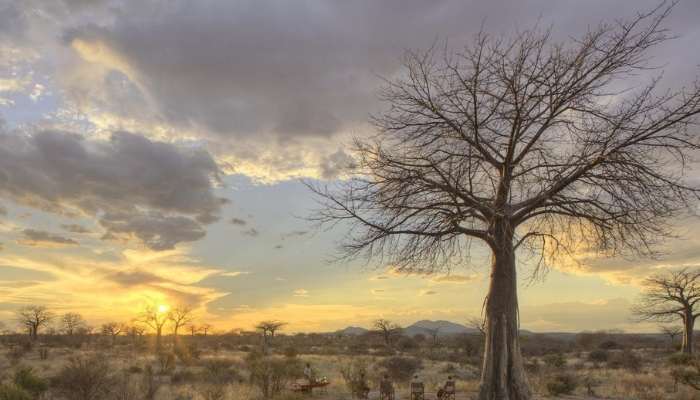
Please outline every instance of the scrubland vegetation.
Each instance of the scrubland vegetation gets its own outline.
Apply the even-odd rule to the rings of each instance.
[[[291,384],[301,378],[304,365],[310,362],[316,377],[327,377],[331,385],[312,394],[315,399],[351,399],[353,386],[363,373],[371,389],[370,398],[376,398],[379,378],[387,373],[396,386],[398,398],[409,398],[409,380],[417,373],[426,386],[427,398],[432,398],[449,374],[457,380],[457,399],[476,398],[479,381],[483,338],[480,332],[451,335],[417,335],[410,337],[395,330],[388,343],[380,330],[359,335],[327,334],[277,334],[273,337],[259,332],[235,332],[214,335],[199,333],[178,336],[164,335],[158,351],[154,335],[138,335],[126,328],[123,333],[112,335],[105,331],[95,335],[86,332],[38,334],[36,340],[25,334],[3,334],[0,355],[0,400],[44,399],[89,400],[113,399],[118,400],[176,399],[209,400],[297,399],[306,397],[290,390]],[[680,341],[661,334],[636,335],[611,332],[572,334],[523,334],[522,341],[527,375],[537,398],[674,399],[692,399],[700,397],[700,365],[692,355],[678,353]]]

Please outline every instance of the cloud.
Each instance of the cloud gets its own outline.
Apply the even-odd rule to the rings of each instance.
[[[250,229],[240,232],[244,235],[252,237],[256,237],[259,236],[259,232],[258,230],[254,228],[250,228]]]
[[[0,136],[0,195],[23,205],[67,216],[83,215],[96,218],[106,232],[106,237],[135,238],[152,250],[165,250],[174,248],[178,243],[195,241],[206,235],[205,225],[217,220],[224,200],[214,195],[214,185],[219,176],[218,166],[207,152],[200,148],[182,147],[162,142],[156,142],[135,134],[123,132],[113,133],[108,140],[92,139],[61,131],[41,131],[31,132],[1,131]]]
[[[305,236],[309,232],[305,230],[295,230],[287,233],[283,233],[281,236],[282,240],[284,240],[288,238]]]
[[[22,230],[22,238],[18,239],[18,243],[29,246],[45,247],[49,247],[73,245],[78,245],[78,242],[72,239],[48,232],[39,230],[29,229]]]
[[[419,291],[419,296],[425,296],[434,295],[438,293],[437,291],[426,289],[424,289]]]
[[[7,208],[1,205],[0,206],[0,216],[7,216],[8,214]]]
[[[352,157],[341,149],[322,159],[320,167],[321,177],[328,180],[335,179],[342,175],[344,173],[356,167],[357,163]]]
[[[234,217],[228,222],[233,225],[245,226],[247,223],[247,221],[243,220],[244,219]]]
[[[60,227],[68,232],[80,234],[88,233],[92,232],[90,230],[78,224],[62,224]]]
[[[309,297],[309,291],[308,291],[304,289],[297,289],[293,291],[293,296],[296,297]]]
[[[436,283],[443,283],[464,284],[477,280],[480,276],[478,274],[464,275],[451,274],[449,275],[438,276],[431,278],[431,282]]]

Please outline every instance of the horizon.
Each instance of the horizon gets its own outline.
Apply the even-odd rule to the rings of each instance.
[[[13,329],[17,309],[30,304],[44,305],[57,315],[75,311],[94,324],[131,321],[146,305],[192,306],[197,323],[210,323],[216,330],[249,329],[262,319],[287,321],[285,332],[332,332],[351,326],[369,327],[374,319],[385,318],[404,326],[419,320],[443,320],[461,324],[481,315],[489,281],[489,255],[485,246],[476,244],[460,268],[433,274],[403,274],[384,262],[328,262],[346,232],[343,225],[331,230],[317,228],[309,217],[317,202],[303,181],[326,185],[341,182],[353,160],[346,146],[353,137],[374,134],[367,117],[383,108],[377,97],[381,76],[394,78],[400,75],[400,59],[405,49],[422,49],[444,39],[457,46],[470,40],[481,25],[489,32],[512,34],[538,20],[559,40],[578,35],[605,19],[633,16],[634,10],[652,7],[659,1],[585,2],[528,0],[514,5],[506,1],[473,3],[445,0],[436,7],[418,2],[297,3],[197,2],[148,3],[138,6],[120,1],[0,2],[0,323]],[[570,259],[554,264],[543,279],[529,280],[537,259],[519,259],[520,322],[523,329],[540,333],[576,333],[588,330],[619,330],[632,333],[657,333],[659,324],[632,322],[630,309],[641,294],[641,280],[655,273],[700,265],[700,225],[695,217],[674,219],[677,236],[660,247],[663,258],[603,258],[582,248]],[[690,51],[700,41],[699,2],[681,1],[668,19],[678,38],[655,49],[651,55],[665,70],[662,86],[674,88],[697,75],[700,53]],[[697,182],[700,172],[695,168],[690,179]],[[634,78],[644,82],[654,73]]]

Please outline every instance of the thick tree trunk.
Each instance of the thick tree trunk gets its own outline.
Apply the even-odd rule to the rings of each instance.
[[[684,326],[682,348],[682,353],[693,354],[693,338],[694,324],[695,320],[691,312],[684,317]]]
[[[525,374],[519,342],[519,326],[516,273],[512,231],[506,227],[500,229],[496,228],[495,236],[496,240],[492,261],[491,281],[486,306],[485,346],[479,395],[478,400],[529,400],[532,396]]]

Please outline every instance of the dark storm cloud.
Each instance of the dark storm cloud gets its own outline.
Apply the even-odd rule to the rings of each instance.
[[[244,226],[248,223],[245,220],[240,218],[235,217],[230,220],[230,224],[235,225]]]
[[[89,140],[66,132],[42,131],[33,133],[0,132],[0,195],[22,204],[65,215],[83,214],[96,217],[107,232],[107,236],[134,236],[153,250],[172,249],[177,243],[197,240],[205,235],[204,225],[216,221],[223,201],[213,194],[213,183],[218,177],[219,169],[207,151],[191,148],[180,148],[171,144],[151,141],[135,134],[121,132],[113,134],[109,140]]]
[[[17,241],[20,243],[25,245],[34,246],[57,245],[76,245],[79,243],[72,239],[48,232],[34,229],[26,229],[22,231],[22,237]]]
[[[659,4],[654,0],[612,2],[600,0],[586,1],[567,0],[554,2],[546,0],[514,1],[507,0],[465,2],[460,0],[421,1],[417,0],[357,1],[250,1],[174,1],[162,8],[123,5],[113,24],[103,27],[79,26],[66,31],[67,41],[78,39],[103,44],[124,59],[167,120],[174,124],[205,129],[220,136],[249,135],[263,131],[274,132],[280,139],[310,135],[326,137],[366,119],[368,113],[376,109],[374,94],[379,82],[376,75],[391,75],[396,71],[402,50],[409,48],[426,48],[438,38],[449,39],[450,45],[459,47],[483,25],[491,33],[512,33],[515,28],[529,28],[540,19],[543,26],[554,24],[555,37],[566,39],[570,34],[579,35],[590,26],[611,18],[630,17],[636,12]],[[669,22],[677,34],[697,34],[696,19],[700,6],[695,1],[683,1]],[[688,51],[674,46],[673,61],[684,60]],[[332,165],[323,171],[331,177]]]

